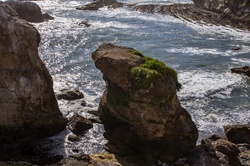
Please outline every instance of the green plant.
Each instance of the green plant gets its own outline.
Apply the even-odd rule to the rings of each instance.
[[[136,50],[130,50],[132,51],[128,51],[131,53],[138,56],[143,57],[145,56],[140,52]]]
[[[131,69],[131,74],[132,84],[136,91],[136,89],[147,88],[153,80],[154,79],[161,76],[162,75],[172,76],[176,78],[177,80],[177,72],[173,69],[167,66],[162,62],[156,59],[150,58],[152,57],[143,56],[140,52],[136,50],[129,51],[134,54],[145,58],[145,62],[139,66],[135,67]]]

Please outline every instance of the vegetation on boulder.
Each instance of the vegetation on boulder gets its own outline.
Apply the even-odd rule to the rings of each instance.
[[[133,50],[129,52],[131,53],[145,58],[145,62],[139,66],[133,67],[131,70],[131,74],[130,72],[132,82],[132,86],[136,88],[137,89],[143,88],[147,88],[155,78],[159,77],[162,75],[173,76],[176,80],[177,78],[177,72],[173,69],[167,66],[162,62],[156,59],[154,59],[150,57],[144,56],[143,54],[136,50]]]

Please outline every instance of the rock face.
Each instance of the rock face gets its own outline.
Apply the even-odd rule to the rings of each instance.
[[[31,2],[27,2],[13,1],[6,1],[5,4],[7,4],[17,12],[20,18],[30,22],[34,22],[35,23],[39,22],[43,22],[44,18],[44,17],[39,6],[35,3]]]
[[[40,41],[40,35],[36,29],[25,21],[20,19],[11,17],[8,13],[11,10],[5,5],[0,4],[0,82],[0,139],[7,137],[13,138],[17,137],[19,141],[23,139],[29,140],[47,137],[56,134],[65,128],[67,122],[60,112],[54,93],[52,79],[44,64],[39,57],[38,52],[38,45]]]
[[[246,143],[250,144],[250,126],[246,125],[227,125],[229,126],[224,126],[225,133],[228,139],[229,140],[234,143]]]
[[[182,108],[176,94],[176,90],[179,86],[176,72],[161,62],[148,57],[144,57],[141,53],[131,48],[121,47],[108,44],[103,44],[91,55],[95,62],[96,67],[102,71],[106,84],[106,88],[99,105],[100,117],[104,125],[106,131],[104,135],[109,141],[108,147],[110,152],[123,156],[136,155],[142,155],[150,164],[158,158],[166,161],[172,156],[177,157],[187,153],[195,146],[198,135],[197,129],[186,110]]]
[[[95,1],[91,3],[84,6],[78,7],[75,9],[80,10],[99,10],[97,9],[101,8],[105,6],[108,6],[120,4],[121,3],[119,3],[115,0],[99,0]]]
[[[243,74],[248,75],[246,76],[250,77],[250,67],[248,66],[242,66],[244,67],[236,68],[232,68],[231,71],[232,73]]]
[[[250,1],[248,0],[229,0],[231,1],[225,0],[193,0],[194,3],[197,7],[211,11],[217,12],[218,13],[231,14],[239,16],[242,16],[246,18],[250,16]]]
[[[230,26],[241,29],[246,30],[250,30],[250,4],[248,0],[232,0],[228,1],[224,0],[193,0],[195,4],[183,4],[161,5],[152,5],[150,4],[135,6],[131,9],[143,12],[154,13],[168,14],[186,21],[195,21],[196,23],[205,24],[207,25],[207,23],[212,24],[226,26]]]

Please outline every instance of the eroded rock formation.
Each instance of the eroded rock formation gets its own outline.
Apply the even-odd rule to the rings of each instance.
[[[143,12],[154,13],[169,14],[187,21],[195,21],[201,24],[207,23],[211,24],[227,26],[231,26],[237,28],[246,30],[250,30],[250,2],[247,0],[233,0],[229,1],[225,0],[193,0],[195,4],[184,4],[162,5],[137,5],[131,9]]]
[[[44,64],[39,57],[38,52],[38,45],[40,41],[40,35],[36,29],[25,21],[11,16],[15,16],[15,12],[5,5],[0,4],[0,83],[0,138],[9,141],[13,141],[10,139],[16,139],[20,142],[43,138],[54,135],[64,129],[67,122],[60,112],[53,89],[53,83],[50,75]]]
[[[104,79],[106,82],[106,88],[99,106],[100,116],[106,131],[104,135],[109,141],[107,145],[110,152],[123,156],[136,155],[142,155],[151,165],[157,158],[167,162],[171,158],[179,157],[187,153],[195,146],[198,135],[197,129],[192,121],[190,116],[185,109],[181,107],[176,92],[179,85],[176,72],[161,62],[148,57],[144,57],[141,53],[131,48],[121,47],[108,44],[103,44],[91,55],[95,62],[96,67],[102,71]]]
[[[7,2],[3,2],[8,5],[15,10],[18,14],[20,18],[30,22],[43,22],[44,18],[44,17],[39,6],[35,3],[33,2],[29,2],[11,1],[5,1]]]

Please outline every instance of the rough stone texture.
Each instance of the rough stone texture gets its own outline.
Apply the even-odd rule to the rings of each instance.
[[[232,68],[231,71],[232,73],[243,74],[248,75],[246,76],[250,77],[250,67],[248,66],[243,66],[245,67],[236,68]]]
[[[225,133],[228,139],[229,140],[234,143],[246,143],[250,144],[250,126],[248,125],[227,125],[229,126],[224,126]]]
[[[34,22],[35,23],[39,22],[43,22],[44,18],[44,17],[39,6],[35,3],[31,2],[27,2],[11,1],[6,1],[5,4],[7,4],[17,12],[20,18],[30,22]]]
[[[192,166],[221,166],[220,162],[214,157],[212,156],[207,152],[206,152],[202,146],[197,146],[195,150],[193,151],[188,159],[188,164],[190,164]]]
[[[240,152],[236,145],[227,140],[223,139],[219,139],[213,142],[212,143],[211,145],[213,146],[215,150],[227,155],[237,156]]]
[[[78,7],[75,9],[80,10],[98,10],[98,9],[103,7],[106,6],[110,6],[118,3],[117,2],[116,0],[98,0],[96,1],[95,1],[91,3],[84,6]]]
[[[69,120],[68,127],[73,133],[77,135],[81,135],[84,134],[85,131],[93,127],[93,123],[89,120],[77,113]]]
[[[250,16],[250,1],[248,0],[193,0],[194,4],[198,7],[204,9],[216,12],[218,13],[231,14],[239,16],[248,17]]]
[[[240,153],[239,158],[243,166],[250,166],[250,150],[247,150],[247,151]]]
[[[123,156],[138,154],[142,154],[148,162],[155,161],[157,157],[167,161],[168,155],[177,156],[188,153],[195,145],[198,136],[198,132],[188,113],[180,105],[176,92],[178,84],[177,78],[174,72],[159,73],[151,80],[141,87],[137,87],[131,72],[136,67],[138,67],[146,62],[147,58],[143,57],[140,53],[131,48],[121,47],[108,44],[103,44],[91,55],[95,62],[96,67],[101,70],[107,85],[99,106],[100,116],[106,131],[104,135],[109,141],[108,147],[111,152]],[[148,79],[143,77],[139,78],[143,82]],[[157,70],[149,70],[149,72],[155,73]]]
[[[77,90],[72,90],[65,89],[61,90],[58,94],[56,94],[57,99],[59,100],[63,99],[68,100],[75,100],[84,98],[84,94],[78,90],[76,89]]]
[[[20,142],[23,139],[30,140],[36,137],[36,139],[53,135],[64,129],[66,125],[66,121],[63,117],[59,109],[54,93],[52,79],[44,64],[39,57],[38,52],[38,45],[40,41],[40,36],[37,30],[31,25],[24,21],[17,18],[12,18],[8,13],[13,14],[5,4],[3,8],[1,2],[0,7],[0,84],[0,138],[9,136],[14,139],[15,135]]]
[[[199,6],[199,0],[197,0],[197,5],[191,4],[184,4],[162,5],[153,5],[149,4],[145,5],[133,6],[132,9],[138,11],[151,13],[155,13],[168,14],[181,19],[181,20],[190,22],[194,22],[201,24],[206,24],[204,25],[210,24],[226,26],[230,26],[241,29],[246,30],[250,30],[250,24],[249,9],[247,9],[241,8],[241,3],[236,0],[228,1],[236,7],[237,7],[237,4],[239,9],[238,8],[239,13],[243,10],[245,14],[240,15],[228,12],[226,13],[222,13],[218,11],[214,13],[213,9],[207,8],[205,9]],[[250,4],[248,2],[248,7],[246,8],[249,8]],[[212,5],[211,8],[213,8]]]

